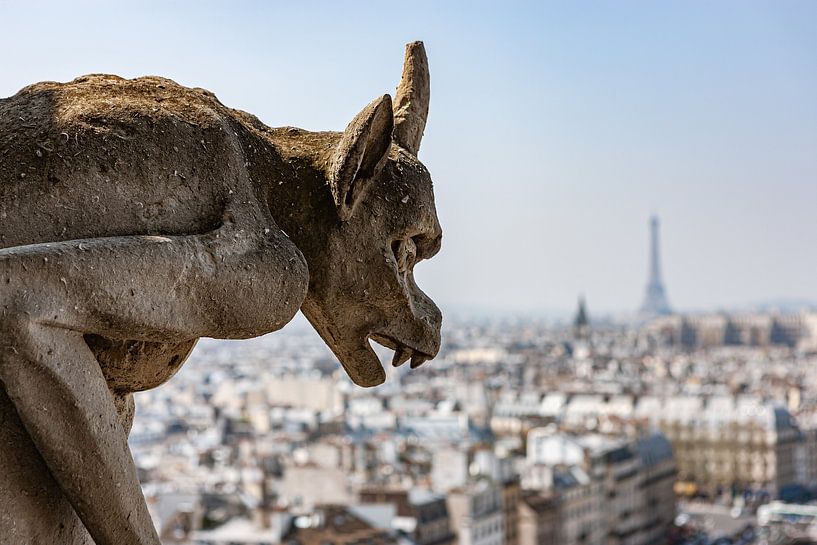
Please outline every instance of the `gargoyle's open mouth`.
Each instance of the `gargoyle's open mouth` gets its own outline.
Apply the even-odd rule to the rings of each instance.
[[[394,350],[394,355],[392,361],[393,367],[399,367],[407,361],[411,360],[410,366],[413,370],[434,357],[434,356],[415,347],[409,346],[408,344],[393,337],[377,333],[372,333],[369,337],[377,343]]]

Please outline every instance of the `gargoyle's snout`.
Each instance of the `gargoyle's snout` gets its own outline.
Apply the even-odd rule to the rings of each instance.
[[[372,334],[371,338],[380,344],[387,346],[394,345],[394,352],[391,363],[393,367],[398,367],[409,361],[412,369],[416,368],[435,357],[439,350],[439,334],[436,334],[424,348],[419,348],[420,343],[409,344],[396,340],[387,338],[376,334]]]
[[[442,318],[440,310],[432,300],[420,292],[412,308],[413,320],[407,324],[397,323],[373,333],[370,337],[377,342],[395,351],[391,362],[394,367],[398,367],[410,360],[413,369],[434,358],[439,352],[441,340],[440,334]]]
[[[440,337],[439,328],[426,334],[418,341],[413,340],[409,341],[404,341],[396,337],[388,336],[383,334],[373,333],[371,339],[386,347],[391,348],[394,352],[391,363],[394,367],[398,367],[411,360],[411,368],[413,369],[418,367],[427,361],[433,359],[438,354],[440,345]]]

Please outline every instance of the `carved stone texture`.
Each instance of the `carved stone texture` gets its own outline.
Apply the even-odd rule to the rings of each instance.
[[[440,339],[441,312],[413,281],[413,266],[438,252],[441,240],[430,175],[416,157],[428,112],[428,67],[422,43],[408,44],[404,71],[395,102],[386,94],[365,107],[342,133],[267,127],[250,114],[224,107],[211,92],[157,77],[128,80],[112,75],[87,75],[68,83],[38,82],[0,102],[0,539],[5,544],[45,544],[158,545],[126,441],[133,412],[132,393],[161,385],[181,367],[199,337],[243,339],[278,330],[301,309],[357,385],[374,386],[385,381],[385,374],[369,343],[369,338],[395,350],[394,366],[410,360],[412,368],[437,355]]]

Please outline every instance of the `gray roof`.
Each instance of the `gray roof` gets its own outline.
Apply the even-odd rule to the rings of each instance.
[[[423,505],[444,499],[444,496],[422,488],[414,487],[408,490],[408,500],[411,505]]]
[[[644,466],[649,466],[656,465],[668,459],[673,459],[673,453],[671,444],[667,438],[661,433],[656,433],[638,440],[636,446],[639,456]]]

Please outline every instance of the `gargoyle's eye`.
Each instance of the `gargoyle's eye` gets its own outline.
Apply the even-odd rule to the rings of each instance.
[[[414,265],[417,257],[417,248],[413,237],[409,238],[396,240],[392,242],[391,247],[399,274],[404,274],[410,270]]]

